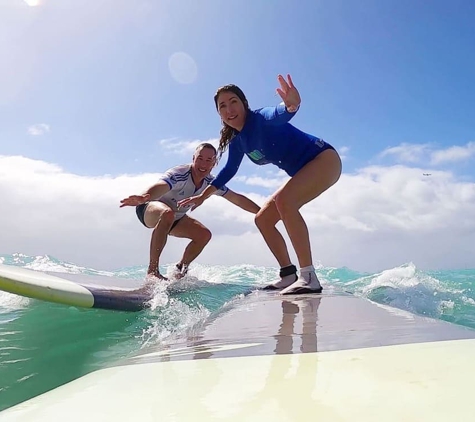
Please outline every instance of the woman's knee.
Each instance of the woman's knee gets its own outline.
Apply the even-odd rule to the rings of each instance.
[[[284,192],[281,192],[275,196],[275,204],[281,218],[284,219],[287,214],[292,211],[298,210],[298,209],[295,205],[291,199],[287,198]]]
[[[275,226],[279,220],[276,210],[272,210],[268,207],[264,207],[254,216],[254,221],[259,230],[264,230],[267,228]]]

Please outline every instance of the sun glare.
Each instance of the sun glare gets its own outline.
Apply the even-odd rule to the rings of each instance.
[[[41,0],[24,0],[27,5],[31,7],[33,7],[37,6],[41,4]]]

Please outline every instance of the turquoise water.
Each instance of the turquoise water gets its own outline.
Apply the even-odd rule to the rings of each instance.
[[[134,353],[146,345],[158,343],[200,321],[233,301],[238,301],[249,288],[271,282],[276,274],[276,269],[248,265],[234,266],[204,266],[198,264],[191,266],[190,275],[185,279],[186,291],[175,293],[157,292],[150,309],[135,313],[81,309],[38,301],[0,292],[0,411]],[[419,314],[475,328],[475,270],[441,271],[422,271],[410,263],[375,274],[360,273],[346,268],[319,267],[317,271],[324,284],[342,287],[353,294]],[[46,256],[33,257],[16,254],[0,256],[0,263],[44,271],[95,274],[142,280],[145,274],[145,267],[124,268],[107,272],[81,267]],[[165,265],[161,270],[166,273],[169,268]]]

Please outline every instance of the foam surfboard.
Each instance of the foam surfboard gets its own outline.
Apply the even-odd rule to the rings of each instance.
[[[127,422],[131,420],[190,421],[303,421],[375,422],[426,421],[437,422],[473,420],[475,409],[472,386],[475,369],[475,330],[419,316],[327,288],[322,295],[283,296],[260,291],[251,294],[186,331],[159,344],[142,348],[136,354],[3,411],[0,415],[1,422],[48,422],[52,420]]]
[[[106,277],[90,276],[82,274],[51,274],[12,266],[0,265],[0,290],[27,297],[72,306],[87,308],[98,308],[111,310],[136,311],[146,308],[153,295],[152,291],[142,286],[129,287],[138,281],[122,279],[115,277]]]

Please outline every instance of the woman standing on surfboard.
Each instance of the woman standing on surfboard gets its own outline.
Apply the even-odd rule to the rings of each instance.
[[[227,85],[218,89],[214,97],[215,105],[222,120],[221,136],[218,150],[221,155],[229,146],[228,161],[213,182],[199,195],[180,201],[177,205],[182,206],[193,203],[195,208],[199,206],[218,189],[231,180],[237,172],[245,153],[254,164],[262,165],[271,163],[285,171],[291,178],[273,194],[256,215],[255,221],[268,246],[280,265],[280,279],[266,288],[271,289],[282,289],[282,294],[321,292],[322,288],[313,266],[308,229],[299,211],[302,206],[319,196],[338,181],[342,170],[341,160],[333,146],[314,136],[301,131],[289,123],[299,108],[302,100],[289,74],[286,78],[279,74],[278,79],[280,87],[277,91],[284,102],[277,106],[251,110],[243,91],[235,85]],[[291,263],[285,240],[275,226],[282,219],[297,256],[300,267],[300,276],[297,278],[297,268]]]

